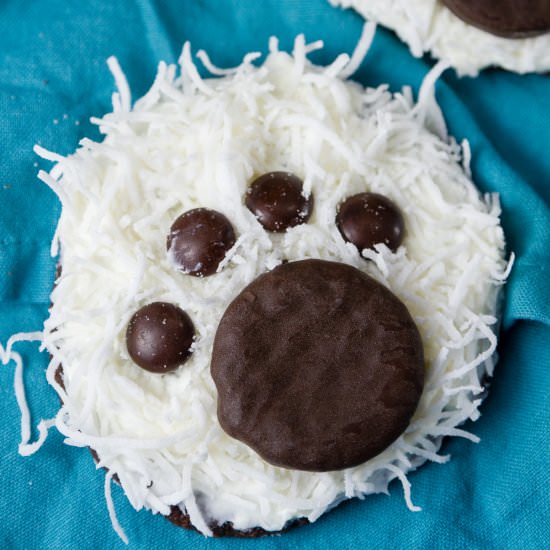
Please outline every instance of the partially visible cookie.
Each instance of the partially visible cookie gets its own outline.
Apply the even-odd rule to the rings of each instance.
[[[550,31],[550,2],[543,0],[442,0],[444,5],[464,21],[494,35],[510,38],[522,38],[546,33]]]
[[[546,0],[480,0],[328,0],[332,5],[347,8],[353,8],[366,18],[391,29],[408,45],[413,55],[420,58],[427,51],[437,58],[446,61],[461,75],[475,76],[479,71],[487,67],[495,66],[519,73],[550,71],[550,3]]]

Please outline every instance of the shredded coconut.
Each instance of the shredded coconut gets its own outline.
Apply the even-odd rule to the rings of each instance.
[[[312,521],[346,498],[386,491],[391,479],[400,479],[408,508],[415,510],[406,473],[427,460],[443,463],[449,458],[437,454],[443,435],[479,439],[456,426],[477,417],[483,378],[493,370],[498,291],[508,275],[497,196],[481,197],[462,167],[470,158],[448,134],[432,88],[444,65],[438,65],[428,76],[415,105],[409,87],[392,95],[385,86],[366,88],[344,79],[368,49],[374,28],[368,25],[355,55],[338,58],[328,69],[310,64],[306,54],[320,46],[297,38],[293,55],[279,51],[276,39],[270,40],[268,57],[259,68],[252,64],[257,54],[247,55],[240,66],[226,71],[215,68],[204,53],[199,56],[218,78],[201,79],[187,43],[180,58],[180,72],[162,62],[150,91],[130,107],[130,91],[117,63],[109,60],[120,92],[113,97],[113,112],[96,121],[105,137],[100,144],[84,139],[75,153],[65,158],[37,148],[38,154],[57,163],[50,172],[39,175],[59,196],[63,207],[56,233],[61,249],[62,272],[52,293],[52,306],[42,332],[32,334],[52,356],[46,376],[64,401],[54,423],[70,445],[93,447],[106,470],[105,494],[112,523],[123,540],[128,540],[117,521],[110,493],[111,478],[116,475],[133,507],[164,514],[175,504],[188,513],[194,525],[209,536],[211,522],[231,521],[236,529],[280,530],[294,518],[305,517]],[[426,383],[417,411],[404,434],[382,453],[362,465],[340,472],[313,473],[282,469],[266,463],[247,446],[225,434],[216,417],[216,392],[209,370],[211,347],[218,322],[230,301],[253,279],[286,259],[290,261],[313,258],[344,262],[365,271],[388,287],[406,304],[418,326],[425,347]],[[125,327],[133,312],[150,301],[169,301],[183,308],[191,316],[197,332],[193,352],[185,367],[161,377],[135,367],[125,346]],[[175,217],[198,206],[216,209],[229,217],[239,238],[216,274],[206,278],[188,277],[174,270],[165,248],[166,236]],[[339,234],[334,221],[337,207],[346,196],[367,190],[385,194],[403,209],[407,231],[403,245],[393,254],[384,244],[360,254]],[[252,177],[274,170],[288,170],[300,176],[316,200],[311,220],[282,234],[267,234],[242,201]],[[22,411],[22,444],[27,445],[30,434],[28,412],[22,394],[20,357],[10,349],[17,336],[1,352],[2,363],[15,359],[18,400]],[[53,377],[62,364],[65,392]],[[45,421],[37,445],[24,448],[33,452],[53,421]]]
[[[447,62],[456,69],[459,75],[476,76],[480,70],[490,66],[499,66],[518,73],[543,72],[550,70],[550,33],[528,38],[503,38],[484,31],[464,22],[438,0],[327,0],[334,6],[354,9],[366,18],[391,29],[406,43],[415,57],[421,57],[427,52],[431,52],[435,57]]]
[[[105,475],[104,486],[105,497],[109,514],[113,528],[115,531],[126,545],[129,544],[128,538],[120,524],[117,517],[112,498],[111,491],[111,483],[113,475],[109,470]]]

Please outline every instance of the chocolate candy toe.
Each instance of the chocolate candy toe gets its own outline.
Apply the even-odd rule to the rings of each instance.
[[[186,212],[176,219],[171,228],[167,240],[167,249],[177,268],[190,275],[197,276],[206,276],[215,273],[220,263],[224,258],[227,252],[235,244],[235,235],[232,225],[224,215],[217,211],[205,208],[198,208]]]
[[[303,195],[303,183],[297,176],[287,172],[270,172],[259,177],[252,183],[248,190],[245,201],[246,205],[256,216],[265,229],[274,232],[284,232],[289,228],[307,222],[311,214],[313,203],[313,199],[311,195],[307,198]]]
[[[365,192],[348,197],[340,206],[336,218],[337,226],[344,239],[356,245],[359,251],[368,248],[374,248],[375,244],[385,243],[393,252],[399,247],[403,239],[404,229],[404,221],[400,210],[391,200],[380,194]]]
[[[550,0],[443,0],[444,4],[459,17],[468,23],[493,34],[511,38],[522,37],[544,33],[550,30]]]
[[[217,330],[212,353],[211,372],[218,391],[218,416],[221,426],[229,435],[246,443],[271,464],[288,468],[313,471],[337,470],[357,465],[379,454],[405,430],[417,406],[423,387],[424,371],[422,342],[416,326],[403,303],[386,288],[362,272],[348,265],[318,260],[305,260],[283,264],[260,276],[245,288],[227,308]]]
[[[130,356],[136,364],[146,370],[157,373],[163,373],[171,371],[184,363],[190,354],[194,335],[194,327],[188,315],[178,307],[172,304],[163,302],[154,302],[139,309],[132,317],[127,327],[126,340],[128,352]]]

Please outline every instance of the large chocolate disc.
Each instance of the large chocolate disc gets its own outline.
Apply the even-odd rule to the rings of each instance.
[[[550,30],[550,0],[443,0],[444,4],[459,17],[468,23],[493,34],[511,38],[540,34]]]
[[[357,465],[379,454],[405,430],[417,406],[423,387],[424,371],[422,342],[416,326],[404,304],[386,288],[362,272],[348,265],[318,260],[305,260],[284,264],[259,277],[246,287],[227,308],[216,333],[212,356],[211,372],[218,390],[218,418],[223,429],[230,435],[246,443],[270,463],[287,468],[315,471],[337,470]]]

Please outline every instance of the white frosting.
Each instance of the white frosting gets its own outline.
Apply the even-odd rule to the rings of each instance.
[[[428,51],[435,57],[445,61],[455,68],[458,74],[474,76],[481,70],[490,66],[497,66],[520,73],[543,72],[550,70],[550,33],[528,38],[507,38],[499,37],[468,24],[458,17],[438,0],[328,0],[332,5],[347,8],[352,7],[366,18],[381,24],[395,31],[400,38],[407,43],[413,55],[418,58]]]
[[[407,504],[414,510],[405,473],[427,460],[446,462],[436,451],[444,435],[478,438],[456,427],[468,419],[476,420],[481,399],[481,377],[493,371],[498,288],[506,276],[497,196],[481,197],[461,165],[461,148],[445,135],[445,124],[433,96],[433,83],[444,66],[438,65],[427,77],[416,105],[409,88],[392,95],[385,86],[365,89],[338,76],[349,68],[347,55],[325,68],[311,65],[305,55],[321,44],[308,45],[298,36],[293,56],[277,51],[276,39],[270,42],[271,53],[261,67],[251,65],[254,55],[247,56],[241,66],[219,78],[202,80],[192,62],[188,43],[183,50],[179,78],[174,67],[161,63],[152,89],[131,108],[129,89],[115,60],[109,61],[121,92],[113,96],[114,112],[97,121],[106,138],[99,144],[85,139],[74,154],[64,158],[37,148],[38,153],[57,162],[49,174],[39,174],[57,193],[63,205],[56,236],[60,244],[63,271],[52,294],[52,307],[41,338],[52,357],[47,376],[64,401],[54,423],[71,445],[93,447],[108,470],[106,493],[109,501],[111,475],[117,475],[132,506],[166,514],[174,504],[188,511],[195,526],[209,535],[208,521],[231,521],[236,528],[281,529],[292,518],[305,517],[312,521],[343,499],[386,490],[388,482],[397,477],[403,484]],[[268,465],[248,447],[224,434],[216,417],[216,391],[209,370],[212,341],[224,309],[247,283],[284,260],[319,258],[347,263],[373,275],[404,301],[416,321],[425,346],[426,383],[419,407],[406,432],[379,456],[346,471],[315,473],[288,470]],[[126,322],[139,307],[156,300],[176,303],[189,314],[196,328],[195,350],[184,366],[169,375],[156,375],[138,368],[129,358],[125,344]],[[165,250],[166,236],[176,216],[198,206],[216,209],[230,218],[238,238],[218,273],[205,279],[186,276],[173,268]],[[346,196],[367,190],[385,194],[402,208],[406,224],[405,242],[394,255],[384,244],[360,257],[353,245],[344,242],[334,223],[337,206]],[[280,234],[267,233],[242,203],[252,177],[274,170],[288,170],[301,177],[316,199],[311,221]],[[53,373],[62,363],[66,392],[54,382]],[[373,35],[372,24],[364,31],[361,49]],[[110,502],[109,511],[117,531],[123,535]]]

